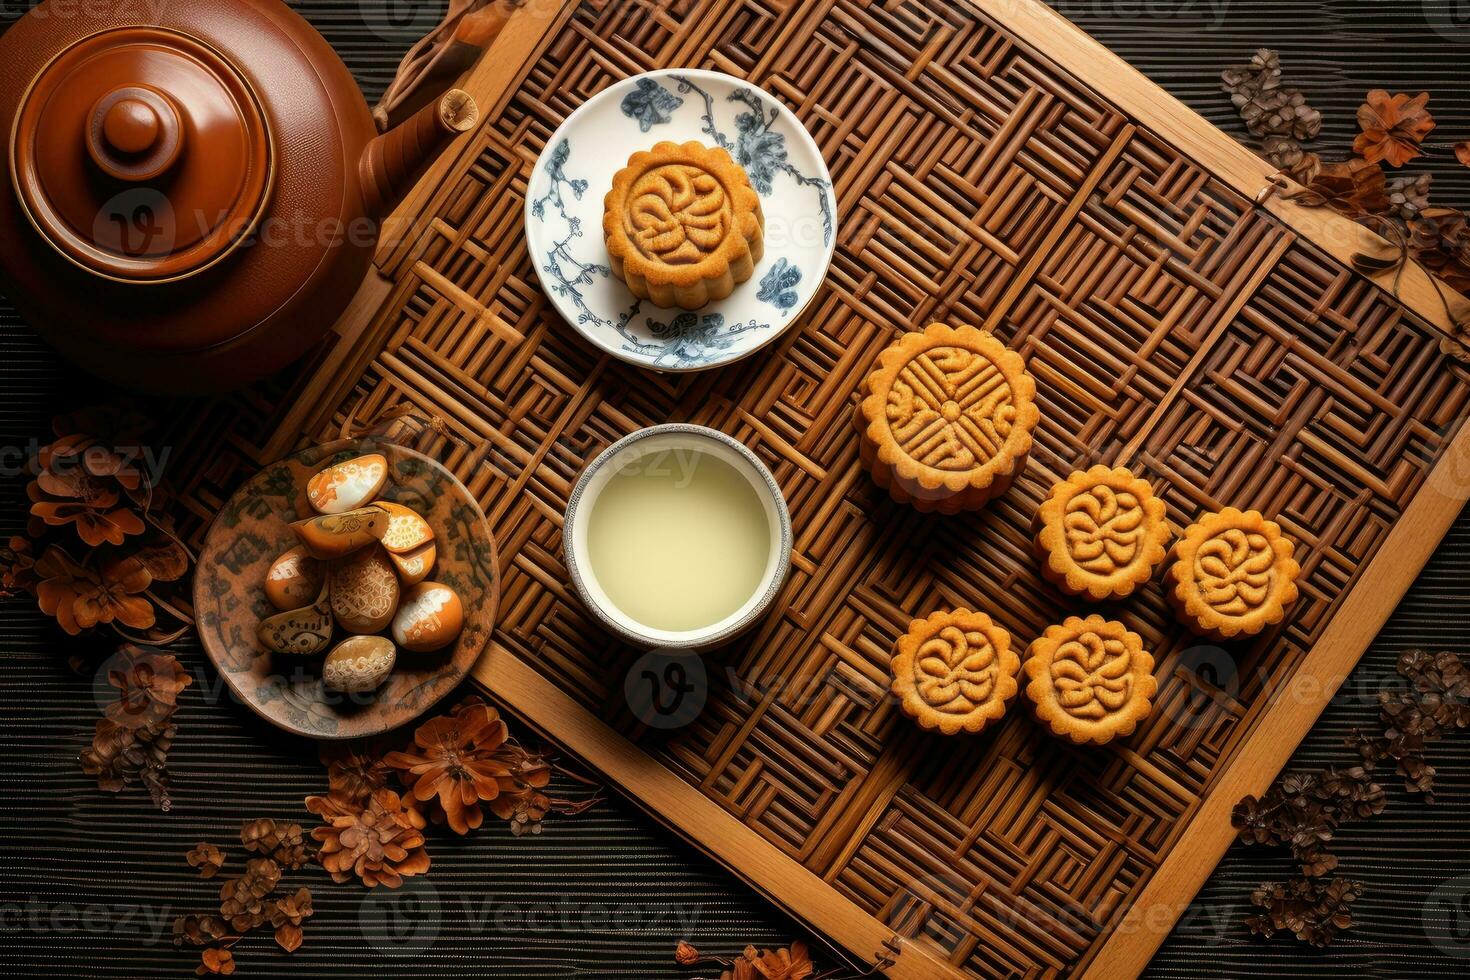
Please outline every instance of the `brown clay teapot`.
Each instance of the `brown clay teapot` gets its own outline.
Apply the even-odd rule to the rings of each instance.
[[[0,270],[6,295],[35,328],[59,350],[98,375],[144,390],[197,394],[241,385],[283,366],[313,347],[348,303],[368,272],[381,217],[433,153],[476,122],[478,111],[469,95],[454,90],[399,127],[380,137],[352,75],[318,32],[278,0],[191,0],[161,5],[47,0],[0,35],[0,133],[8,134],[0,186]]]

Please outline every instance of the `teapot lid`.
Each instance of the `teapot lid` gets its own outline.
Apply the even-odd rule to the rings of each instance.
[[[266,210],[276,165],[271,130],[260,100],[246,77],[228,58],[204,41],[175,30],[151,25],[110,29],[84,37],[55,56],[37,76],[22,99],[9,142],[11,173],[19,201],[38,232],[67,259],[98,275],[127,282],[158,283],[194,276],[223,259],[251,233]]]

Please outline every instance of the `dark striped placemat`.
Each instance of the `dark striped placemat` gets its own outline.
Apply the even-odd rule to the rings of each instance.
[[[180,650],[197,681],[183,696],[173,754],[175,811],[159,816],[139,788],[117,796],[100,793],[75,763],[97,716],[96,678],[69,673],[65,660],[74,646],[22,603],[0,609],[0,974],[137,978],[191,975],[193,952],[174,949],[167,938],[173,915],[210,908],[218,888],[195,877],[181,857],[197,840],[213,840],[239,859],[239,820],[265,815],[310,822],[300,799],[325,785],[312,745],[277,734],[229,699],[195,647]],[[577,818],[550,821],[543,836],[517,839],[496,825],[463,842],[438,833],[431,839],[432,872],[397,893],[334,885],[317,869],[290,876],[313,887],[316,909],[301,951],[284,957],[264,933],[238,947],[240,976],[688,977],[672,963],[672,944],[686,935],[710,951],[788,940],[797,929],[771,905],[620,800]],[[1440,138],[1470,137],[1470,92],[1462,82],[1470,23],[1449,0],[1270,2],[1263,0],[1068,0],[1053,5],[1227,131],[1243,133],[1215,80],[1218,69],[1264,44],[1280,48],[1288,76],[1325,115],[1323,146],[1346,149],[1364,89],[1431,90]],[[1272,975],[1413,977],[1470,974],[1470,902],[1440,886],[1470,872],[1470,742],[1469,738],[1434,746],[1440,801],[1432,807],[1406,797],[1389,775],[1390,808],[1377,819],[1345,829],[1335,845],[1344,872],[1367,883],[1356,929],[1325,953],[1285,940],[1253,941],[1241,924],[1253,885],[1291,873],[1285,855],[1234,847],[1156,958],[1149,973],[1159,977]],[[1470,518],[1462,518],[1292,763],[1305,769],[1353,759],[1340,742],[1353,726],[1374,724],[1374,695],[1407,645],[1465,650],[1461,626],[1470,602]],[[7,306],[0,306],[0,534],[20,529],[24,495],[12,459],[56,412],[91,398],[95,387],[58,363]],[[404,47],[439,19],[444,3],[412,0],[304,0],[293,5],[327,35],[372,97],[386,84]],[[1443,155],[1414,168],[1434,172],[1439,203],[1470,203],[1470,173]],[[5,1],[0,14],[11,20],[29,4]]]

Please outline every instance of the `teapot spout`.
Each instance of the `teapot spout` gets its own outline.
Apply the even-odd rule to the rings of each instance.
[[[460,89],[453,89],[392,130],[373,139],[365,148],[360,163],[360,177],[365,204],[369,214],[380,216],[387,214],[407,192],[424,167],[445,148],[454,137],[474,128],[479,119],[478,105],[470,94]]]

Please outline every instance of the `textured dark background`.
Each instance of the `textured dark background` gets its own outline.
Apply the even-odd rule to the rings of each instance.
[[[173,768],[175,810],[160,816],[140,788],[116,796],[100,793],[75,763],[98,713],[94,677],[66,670],[71,644],[23,601],[0,606],[0,974],[105,977],[187,976],[196,954],[167,940],[173,916],[213,906],[217,886],[197,879],[181,857],[197,840],[214,840],[239,860],[238,821],[259,815],[311,822],[300,801],[325,783],[312,745],[279,735],[230,701],[195,647],[180,652],[197,681],[183,696]],[[771,905],[623,801],[615,800],[581,817],[550,821],[543,836],[516,839],[497,824],[464,841],[432,836],[433,870],[396,893],[333,885],[317,868],[288,876],[313,888],[317,911],[300,952],[284,957],[264,933],[236,948],[240,976],[688,977],[671,962],[672,945],[683,936],[712,952],[787,941],[800,931]],[[1431,92],[1438,139],[1470,138],[1470,1],[1052,0],[1060,10],[1216,124],[1245,137],[1216,81],[1217,70],[1265,44],[1281,49],[1288,83],[1302,87],[1327,120],[1319,146],[1330,156],[1344,154],[1355,130],[1354,111],[1367,88]],[[1336,844],[1344,873],[1366,882],[1356,928],[1328,952],[1313,951],[1289,939],[1253,940],[1241,924],[1253,885],[1290,874],[1285,855],[1234,847],[1150,966],[1151,976],[1338,975],[1409,977],[1470,974],[1470,737],[1434,746],[1440,793],[1434,807],[1412,799],[1386,774],[1391,803],[1383,816],[1345,828]],[[1457,525],[1291,764],[1298,769],[1353,761],[1340,742],[1352,726],[1374,724],[1374,692],[1391,676],[1398,651],[1414,645],[1463,651],[1470,584],[1470,515]],[[341,52],[370,98],[378,96],[405,47],[438,19],[443,0],[299,0],[294,4]],[[43,437],[51,414],[93,399],[95,387],[64,368],[0,299],[0,449]],[[1434,172],[1437,203],[1470,206],[1470,173],[1442,152],[1407,168]],[[0,535],[22,528],[23,484],[11,470],[0,487]],[[23,13],[28,2],[2,0],[3,24]]]

